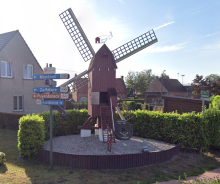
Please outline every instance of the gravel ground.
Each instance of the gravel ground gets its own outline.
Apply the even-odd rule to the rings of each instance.
[[[174,147],[177,145],[167,143],[160,141],[155,141],[155,140],[136,137],[133,136],[130,140],[120,140],[116,139],[116,143],[112,143],[112,147],[111,152],[107,152],[107,144],[100,141],[99,140],[98,136],[95,136],[93,133],[91,137],[85,137],[81,138],[80,135],[74,135],[62,136],[53,138],[53,151],[56,152],[71,154],[82,155],[113,155],[128,154],[141,153],[142,148],[143,146],[147,146],[149,152],[155,152],[169,149]],[[43,148],[44,149],[49,151],[50,149],[50,143],[48,140]]]

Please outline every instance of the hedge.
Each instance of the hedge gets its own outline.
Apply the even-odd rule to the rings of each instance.
[[[18,122],[21,117],[23,116],[22,114],[18,114],[4,113],[0,112],[0,128],[5,129],[18,130],[19,124]]]
[[[84,109],[82,110],[65,110],[67,111],[67,115],[66,116],[62,116],[59,112],[56,111],[52,113],[53,123],[53,135],[54,137],[68,135],[78,134],[80,133],[80,129],[79,131],[78,126],[80,126],[89,118],[88,111]],[[45,121],[45,140],[48,140],[50,137],[50,112],[48,111],[46,111],[38,115],[42,116]]]
[[[210,109],[205,111],[205,117],[202,116],[202,113],[186,113],[182,114],[174,113],[165,113],[154,111],[146,111],[142,110],[130,111],[130,113],[135,117],[129,121],[130,124],[133,128],[134,136],[153,139],[168,142],[166,143],[180,144],[182,149],[188,151],[201,150],[207,150],[210,148],[220,148],[220,110],[216,109]],[[67,115],[63,117],[57,112],[53,112],[53,136],[60,136],[76,134],[81,133],[77,126],[81,126],[88,118],[87,110],[67,110]],[[45,140],[49,140],[49,126],[50,122],[49,118],[50,116],[49,112],[44,112],[39,114],[45,121]],[[120,118],[116,112],[115,120],[118,120]],[[125,110],[123,113],[127,113]]]
[[[35,158],[37,154],[39,149],[43,147],[45,143],[45,138],[44,123],[44,119],[38,115],[32,114],[34,115],[27,115],[20,118],[19,121],[18,141],[18,148],[20,152],[20,155],[24,157],[28,157],[28,159],[30,159]]]
[[[147,111],[139,110],[130,112],[135,117],[129,121],[133,129],[134,135],[135,136],[146,138],[151,138],[157,140],[175,144],[180,144],[182,149],[188,151],[201,150],[207,150],[210,148],[220,148],[220,111],[216,109],[210,109],[205,112],[205,116],[203,119],[202,113],[195,114],[194,112],[190,113],[179,114],[175,113],[165,113],[154,111]],[[120,116],[116,115],[115,119],[118,120]]]

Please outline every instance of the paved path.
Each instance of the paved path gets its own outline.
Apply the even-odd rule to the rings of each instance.
[[[182,180],[184,179],[180,180],[185,183],[186,182],[193,181],[193,179],[196,180],[196,179],[203,180],[220,179],[220,168],[210,171],[198,176],[188,177],[187,180]],[[159,182],[159,184],[177,184],[177,181],[179,184],[178,180],[170,180],[172,181],[163,182]]]

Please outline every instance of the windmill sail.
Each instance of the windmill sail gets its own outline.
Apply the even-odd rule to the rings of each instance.
[[[95,54],[95,53],[91,45],[79,23],[73,12],[71,8],[70,8],[59,15],[66,28],[75,44],[83,58],[85,62],[90,61],[93,57]]]
[[[112,51],[112,53],[114,57],[116,63],[117,63],[128,57],[145,48],[157,42],[158,41],[154,32],[154,30],[151,30],[147,32],[138,37],[123,45]]]

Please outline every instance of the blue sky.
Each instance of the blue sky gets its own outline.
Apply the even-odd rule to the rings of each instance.
[[[129,71],[139,71],[151,69],[154,74],[159,75],[165,70],[170,77],[177,79],[179,74],[179,79],[182,83],[181,75],[185,75],[183,79],[183,83],[191,83],[197,74],[205,76],[212,74],[220,74],[220,0],[117,0],[30,0],[0,0],[0,34],[18,29],[24,38],[40,64],[43,68],[48,63],[52,63],[57,69],[57,73],[68,73],[73,77],[75,73],[79,73],[87,69],[89,64],[84,62],[82,58],[59,17],[59,14],[71,7],[95,51],[96,51],[102,46],[99,44],[95,44],[95,37],[108,34],[111,31],[113,35],[112,39],[105,43],[112,50],[148,31],[154,29],[158,39],[157,43],[118,63],[117,77],[124,76],[126,77]]]

